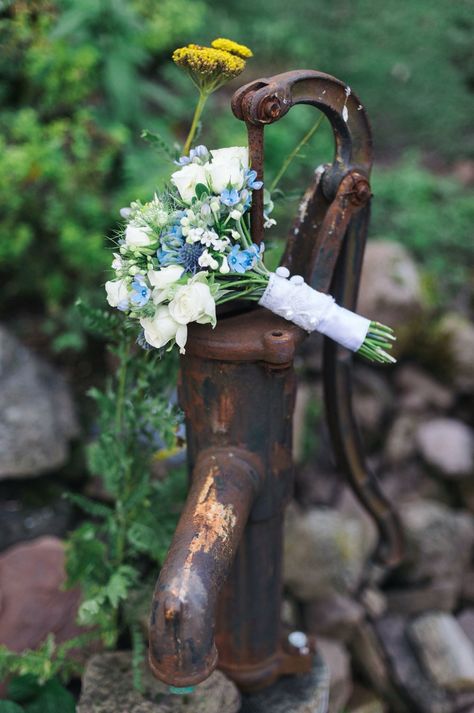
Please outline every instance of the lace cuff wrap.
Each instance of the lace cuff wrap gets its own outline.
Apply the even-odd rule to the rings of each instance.
[[[317,331],[329,337],[338,343],[354,352],[360,348],[366,337],[371,321],[335,304],[334,298],[315,290],[305,283],[301,276],[296,275],[288,279],[289,271],[285,268],[279,267],[276,272],[271,274],[267,288],[260,299],[259,304],[310,332]]]

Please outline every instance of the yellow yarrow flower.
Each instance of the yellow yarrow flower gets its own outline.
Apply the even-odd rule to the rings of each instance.
[[[218,38],[213,40],[211,44],[212,47],[218,49],[228,52],[241,58],[246,59],[252,57],[253,55],[252,51],[244,45],[239,44],[229,39],[223,38]]]
[[[175,50],[172,56],[173,61],[188,72],[199,88],[207,92],[213,91],[232,78],[239,75],[245,67],[245,60],[228,52],[219,49],[192,44]]]

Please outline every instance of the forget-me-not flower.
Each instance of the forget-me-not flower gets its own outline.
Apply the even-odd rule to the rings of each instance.
[[[138,307],[142,307],[146,305],[149,300],[151,292],[149,288],[146,284],[142,275],[136,274],[134,280],[131,285],[132,289],[130,300],[134,306]]]

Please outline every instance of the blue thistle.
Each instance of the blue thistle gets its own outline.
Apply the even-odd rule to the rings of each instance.
[[[183,266],[188,273],[195,274],[200,268],[198,261],[199,257],[201,256],[205,247],[198,243],[191,244],[185,243],[177,252],[177,263]]]

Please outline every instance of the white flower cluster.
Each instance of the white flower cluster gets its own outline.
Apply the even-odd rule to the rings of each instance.
[[[248,215],[252,191],[263,188],[255,172],[249,169],[248,148],[234,147],[208,151],[203,145],[192,150],[189,157],[178,159],[179,168],[171,175],[169,187],[143,206],[138,200],[120,212],[126,221],[112,265],[116,277],[105,284],[109,304],[141,323],[141,344],[158,348],[176,343],[184,353],[187,336],[187,325],[191,322],[216,324],[216,300],[234,294],[226,286],[233,277],[232,289],[245,273],[246,286],[259,284],[261,293],[266,284],[266,271],[260,258],[261,250],[251,242]]]

